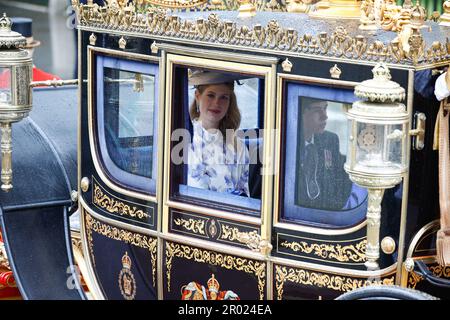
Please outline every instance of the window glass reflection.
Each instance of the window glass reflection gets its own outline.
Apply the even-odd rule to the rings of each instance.
[[[340,227],[354,224],[364,219],[367,206],[367,191],[353,183],[344,169],[344,164],[346,160],[348,124],[345,114],[347,109],[355,99],[351,90],[347,90],[293,83],[288,83],[286,95],[285,113],[284,166],[283,180],[284,188],[281,218],[290,221],[324,225],[332,227]]]
[[[179,142],[182,135],[184,144],[174,143],[172,150],[173,171],[178,180],[174,181],[175,188],[173,192],[175,196],[194,198],[207,201],[206,206],[214,206],[211,201],[227,206],[235,206],[252,210],[260,210],[261,179],[257,155],[262,148],[258,126],[260,105],[259,97],[261,88],[260,84],[261,80],[247,75],[196,68],[176,67],[175,72],[174,110],[178,111],[183,110],[183,117],[174,118],[175,125],[171,140]],[[182,153],[183,162],[178,160]]]
[[[340,210],[344,208],[350,194],[352,183],[344,169],[345,157],[340,150],[340,140],[338,135],[327,128],[328,120],[328,111],[329,101],[305,97],[299,97],[299,109],[300,109],[298,122],[301,123],[300,136],[300,145],[297,158],[301,170],[297,170],[296,200],[296,204],[303,206],[329,210]],[[338,114],[343,105],[341,104],[333,104],[336,109],[333,113]],[[346,123],[344,120],[340,126],[345,127]]]
[[[132,188],[154,194],[156,190],[157,129],[158,109],[157,103],[158,81],[158,65],[144,62],[99,55],[96,59],[97,67],[97,103],[98,145],[102,162],[107,173],[115,180]]]
[[[139,73],[109,68],[104,68],[105,98],[105,102],[109,105],[105,109],[105,119],[106,143],[109,155],[115,164],[121,169],[131,173],[150,178],[152,176],[153,130],[153,121],[155,94],[154,90],[155,84],[155,79],[153,75],[147,75]]]

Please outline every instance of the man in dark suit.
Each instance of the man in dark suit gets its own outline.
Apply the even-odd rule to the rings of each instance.
[[[325,130],[328,118],[327,113],[327,101],[316,99],[302,97],[300,107],[302,111],[302,128],[299,139],[300,143],[300,148],[297,163],[301,164],[300,169],[297,173],[297,179],[296,192],[297,196],[296,203],[301,206],[327,210],[339,210],[343,208],[347,201],[350,195],[352,184],[348,176],[343,167],[346,158],[339,152],[339,138],[335,133]]]

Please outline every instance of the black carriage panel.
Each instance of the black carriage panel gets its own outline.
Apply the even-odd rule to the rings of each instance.
[[[169,218],[169,232],[176,234],[185,235],[218,243],[236,246],[244,248],[248,248],[255,244],[255,241],[258,237],[260,233],[260,226],[257,226],[242,222],[237,222],[232,220],[193,213],[189,213],[174,209],[170,209]]]
[[[396,280],[395,269],[383,274],[370,275],[352,274],[341,274],[333,272],[329,270],[294,267],[286,265],[273,264],[273,286],[274,290],[273,297],[274,300],[294,300],[292,299],[323,300],[334,299],[340,295],[355,289],[371,285],[394,285]]]
[[[163,264],[163,299],[183,300],[260,300],[267,299],[266,285],[267,267],[265,262],[235,255],[230,253],[224,253],[214,250],[204,249],[186,244],[168,241],[164,241]]]
[[[319,59],[299,57],[285,56],[280,58],[280,63],[277,68],[277,72],[286,74],[299,75],[305,77],[309,77],[312,82],[323,80],[334,80],[336,87],[343,86],[338,84],[343,81],[358,83],[373,78],[372,70],[374,66],[374,63],[353,63],[349,62],[349,59],[342,59],[331,57],[328,59]],[[393,80],[398,83],[404,88],[408,88],[408,74],[407,69],[399,69],[391,66],[390,71]],[[283,62],[287,60],[293,65],[289,72],[283,66]]]
[[[136,199],[124,199],[123,195],[119,195],[102,183],[99,177],[94,175],[91,176],[92,188],[84,193],[85,199],[89,199],[91,206],[89,207],[97,213],[109,218],[115,219],[122,222],[131,224],[156,230],[157,225],[156,221],[157,211],[157,204]]]
[[[364,264],[365,260],[366,240],[366,232],[365,228],[361,228],[349,234],[337,235],[320,235],[302,232],[275,228],[274,238],[276,245],[271,253],[275,256],[289,259],[342,268],[348,268],[362,270],[366,270]]]
[[[96,218],[87,212],[84,212],[84,225],[86,236],[89,257],[96,277],[96,281],[106,299],[121,300],[157,300],[157,238],[128,229],[112,225]]]

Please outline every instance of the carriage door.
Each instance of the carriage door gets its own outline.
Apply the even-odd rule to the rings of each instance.
[[[88,46],[87,54],[88,68],[87,101],[84,93],[82,97],[82,106],[87,106],[87,110],[82,109],[80,125],[82,133],[90,132],[81,136],[80,167],[83,244],[89,270],[91,287],[95,298],[117,299],[157,299],[157,293],[157,199],[157,177],[159,158],[162,152],[158,152],[158,132],[160,112],[158,95],[160,74],[159,69],[159,59],[143,53],[133,53],[92,46]]]
[[[272,151],[273,142],[272,138],[274,94],[274,59],[239,56],[223,62],[223,54],[208,53],[208,58],[199,58],[204,50],[193,57],[170,54],[166,54],[166,87],[164,175],[165,179],[163,197],[163,299],[232,299],[238,297],[242,299],[267,299],[267,263],[265,258],[270,246],[270,233],[271,199],[265,191],[272,188],[271,162],[265,163]],[[226,93],[224,99],[229,99],[228,110],[222,120],[219,130],[205,130],[208,113],[221,113],[215,106],[196,102],[199,94],[205,100],[210,93],[207,86],[202,93],[197,80],[203,77],[218,77],[224,81],[234,83],[234,89]],[[250,63],[240,63],[231,61],[250,61]]]

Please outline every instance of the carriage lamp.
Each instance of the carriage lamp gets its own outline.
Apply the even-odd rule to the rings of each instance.
[[[32,106],[30,84],[32,80],[32,61],[31,54],[26,50],[21,48],[26,44],[26,39],[20,34],[11,30],[11,21],[4,13],[0,20],[0,119],[1,141],[1,154],[2,158],[1,173],[1,189],[6,192],[12,190],[12,138],[11,127],[12,123],[17,122],[28,116]]]
[[[405,99],[405,90],[397,83],[391,80],[390,71],[385,64],[379,63],[372,70],[374,77],[361,83],[355,87],[355,95],[363,100],[353,103],[352,108],[346,112],[349,123],[349,138],[347,159],[344,167],[353,182],[368,189],[367,234],[366,260],[365,265],[370,270],[378,269],[379,248],[380,250],[379,236],[381,216],[381,203],[385,189],[392,188],[401,182],[403,174],[407,171],[406,152],[408,135],[408,116],[405,105],[398,102]]]
[[[32,88],[36,86],[58,86],[78,84],[78,80],[55,80],[35,82],[32,81],[32,74],[33,70],[32,55],[29,51],[23,48],[26,44],[26,38],[20,34],[11,30],[12,22],[4,13],[0,20],[0,120],[1,142],[1,189],[6,192],[10,191],[13,187],[12,182],[12,133],[11,129],[12,123],[18,122],[27,117],[32,108]]]

